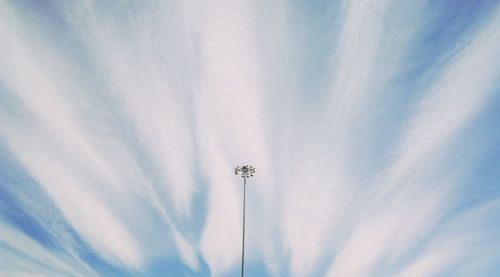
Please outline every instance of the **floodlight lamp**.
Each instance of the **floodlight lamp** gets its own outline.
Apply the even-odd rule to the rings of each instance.
[[[253,175],[255,172],[255,168],[249,165],[245,165],[243,166],[237,166],[235,169],[235,174],[238,175],[240,171],[242,174],[241,173],[242,178],[246,178],[253,177]]]

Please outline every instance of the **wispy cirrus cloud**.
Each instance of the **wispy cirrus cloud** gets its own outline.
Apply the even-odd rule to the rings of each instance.
[[[239,270],[241,249],[241,180],[232,174],[233,167],[242,163],[254,164],[258,171],[247,187],[247,274],[277,276],[491,276],[498,272],[497,239],[498,190],[495,185],[499,160],[493,155],[498,148],[496,115],[500,72],[500,37],[495,30],[500,26],[500,7],[493,1],[480,1],[475,5],[448,2],[344,1],[334,3],[281,1],[219,1],[161,1],[104,3],[96,1],[73,3],[63,1],[4,3],[0,21],[0,150],[0,192],[0,260],[1,274],[60,276],[119,275],[178,276],[230,276]]]

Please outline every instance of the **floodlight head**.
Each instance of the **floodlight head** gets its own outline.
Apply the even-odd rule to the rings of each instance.
[[[237,166],[235,169],[235,173],[237,176],[239,172],[243,173],[241,174],[242,178],[246,178],[253,177],[253,175],[255,172],[255,168],[251,166],[247,165],[243,165],[245,166]]]

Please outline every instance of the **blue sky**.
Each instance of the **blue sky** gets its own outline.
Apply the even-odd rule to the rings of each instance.
[[[232,173],[236,165],[251,164],[258,170],[247,186],[246,271],[251,276],[500,276],[500,2],[483,0],[371,1],[224,0],[208,1],[3,1],[0,10],[0,276],[238,276],[240,268],[242,179]]]

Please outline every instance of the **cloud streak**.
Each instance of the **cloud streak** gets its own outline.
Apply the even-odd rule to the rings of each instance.
[[[281,276],[491,276],[498,273],[498,214],[498,143],[497,120],[500,61],[500,6],[485,0],[473,7],[449,2],[345,1],[333,3],[281,1],[217,1],[80,2],[50,1],[42,7],[34,1],[4,4],[0,14],[0,150],[0,193],[0,239],[0,275],[77,276],[147,275],[152,276],[232,276],[240,269],[242,181],[231,173],[234,166],[248,163],[258,168],[247,189],[247,275]]]

